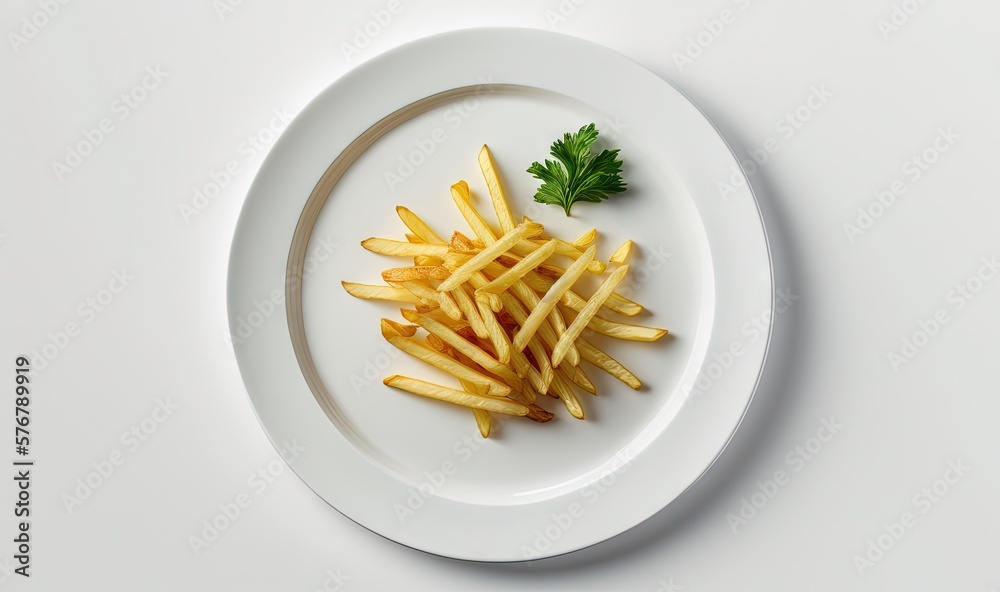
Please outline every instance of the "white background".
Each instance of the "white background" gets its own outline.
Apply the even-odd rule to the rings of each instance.
[[[331,590],[795,590],[990,591],[1000,586],[1000,444],[997,369],[1000,279],[974,280],[985,259],[1000,255],[1000,204],[995,181],[1000,85],[996,2],[728,0],[702,2],[509,0],[502,2],[406,1],[385,26],[369,24],[386,1],[250,3],[225,11],[212,2],[70,2],[36,29],[24,25],[46,2],[9,0],[0,12],[1,131],[0,264],[3,276],[0,358],[10,393],[0,405],[1,429],[13,431],[13,359],[33,350],[59,351],[33,381],[32,578],[13,575],[14,481],[4,478],[0,496],[0,588],[35,590]],[[251,476],[278,458],[253,416],[226,336],[225,283],[229,245],[243,197],[263,157],[240,146],[269,125],[275,109],[297,113],[313,96],[355,65],[405,42],[450,29],[495,25],[550,29],[596,41],[624,53],[676,85],[706,112],[743,160],[766,143],[773,153],[751,176],[772,239],[777,287],[799,298],[776,322],[771,356],[754,405],[729,450],[703,480],[666,510],[624,535],[584,551],[528,565],[479,565],[428,556],[381,539],[336,513],[286,469],[269,484]],[[242,492],[253,501],[208,548],[194,554],[189,541]],[[115,126],[75,170],[60,176],[52,168],[105,117]],[[186,220],[180,209],[233,159],[240,165],[226,187]],[[67,505],[82,481],[116,453],[124,461],[79,503]],[[143,81],[147,67],[165,72],[162,82],[128,110],[115,100]],[[776,124],[805,103],[815,87],[831,96],[796,129]],[[121,435],[152,416],[158,400],[176,408],[141,443]],[[931,147],[941,128],[958,135],[925,171],[909,160]],[[946,475],[950,463],[969,467],[956,482],[923,492]],[[829,420],[842,426],[817,453],[814,438]],[[874,195],[898,181],[905,191],[882,208]],[[109,281],[124,269],[133,279],[108,302]],[[941,308],[947,322],[916,336]],[[900,364],[905,337],[921,344]],[[776,489],[767,483],[780,469],[790,478]],[[80,330],[67,339],[59,335],[73,321]],[[368,42],[357,35],[367,24],[376,33]],[[727,8],[729,23],[712,23]]]

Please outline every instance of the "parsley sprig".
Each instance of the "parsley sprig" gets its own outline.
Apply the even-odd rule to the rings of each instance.
[[[627,187],[620,176],[622,161],[617,159],[619,149],[610,150],[606,149],[596,155],[592,154],[592,146],[600,133],[592,122],[574,134],[568,133],[551,145],[550,152],[556,161],[545,160],[543,165],[536,161],[526,171],[543,182],[535,194],[535,202],[560,205],[568,217],[574,203],[578,201],[597,203],[608,198],[612,195],[624,192]]]

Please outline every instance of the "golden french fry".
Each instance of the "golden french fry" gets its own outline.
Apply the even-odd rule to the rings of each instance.
[[[367,299],[373,299],[395,301],[416,304],[420,304],[421,300],[405,289],[389,286],[371,285],[352,282],[342,281],[342,285],[349,294],[358,298]]]
[[[555,252],[555,238],[543,246],[532,252],[512,267],[486,285],[479,289],[480,291],[497,294],[506,290],[527,273],[539,265]]]
[[[434,279],[446,280],[452,274],[447,268],[440,266],[412,266],[410,267],[403,267],[386,269],[382,273],[383,280],[390,282],[400,282],[413,280]]]
[[[535,230],[530,224],[522,224],[510,231],[487,248],[473,256],[465,263],[454,270],[450,277],[439,286],[438,290],[445,291],[453,289],[470,278],[490,262],[509,248],[518,241]]]
[[[615,359],[583,338],[577,339],[577,345],[581,355],[584,359],[607,372],[631,388],[637,390],[641,388],[641,382],[638,378]]]
[[[451,194],[454,202],[462,215],[480,241],[486,246],[493,244],[496,240],[496,236],[485,220],[475,208],[471,202],[471,195],[467,183],[463,180],[451,186]]]
[[[535,391],[539,391],[544,386],[544,382],[539,372],[532,366],[523,352],[518,352],[512,349],[511,354],[511,362],[519,374],[523,374],[527,380],[527,385],[522,382],[522,388],[520,392],[528,403],[533,403],[535,400]],[[529,384],[531,388],[526,388]]]
[[[608,308],[614,311],[627,316],[635,316],[644,311],[643,306],[617,293],[612,293],[606,304]]]
[[[481,170],[488,187],[493,204],[502,232],[507,233],[516,228],[496,170],[496,163],[488,147],[484,145],[481,150],[478,158]]]
[[[538,365],[538,369],[541,377],[541,385],[535,388],[542,394],[548,394],[548,390],[554,375],[554,371],[549,358],[542,345],[538,339],[531,339],[528,344],[528,348]]]
[[[488,334],[488,338],[492,343],[498,359],[502,363],[508,363],[510,360],[510,344],[504,330],[496,318],[495,314],[489,307],[487,303],[477,300],[476,303],[478,312],[482,319]]]
[[[470,408],[523,417],[529,414],[530,410],[527,405],[505,398],[470,393],[412,378],[399,375],[392,375],[384,379],[383,383],[388,386],[426,397],[452,403]]]
[[[636,316],[644,310],[642,306],[617,294],[613,293],[605,303],[604,307],[611,311],[628,316]],[[586,305],[586,299],[580,296],[572,290],[568,290],[562,299],[562,303],[567,305],[571,309],[578,311]],[[532,288],[540,291],[544,291],[551,285],[552,281],[548,278],[537,275],[527,274],[524,279]]]
[[[477,248],[470,238],[455,230],[449,242],[449,249],[455,252],[474,254],[482,249]]]
[[[466,290],[467,286],[462,285],[452,291],[451,294],[459,308],[468,322],[476,336],[482,338],[488,338],[489,334],[475,302]]]
[[[597,315],[590,320],[588,327],[596,332],[616,338],[626,340],[648,342],[655,341],[669,333],[667,329],[663,329],[615,322]],[[568,307],[563,307],[564,312],[574,312]]]
[[[626,260],[629,254],[633,244],[633,240],[626,240],[621,246],[617,248],[609,258],[609,262],[617,264],[623,264]]]
[[[433,311],[439,311],[440,307],[439,303],[436,301],[432,303],[419,303],[415,305],[415,309],[419,312],[423,313],[427,313]]]
[[[467,340],[445,325],[425,315],[411,310],[403,309],[402,314],[408,321],[418,324],[430,333],[437,336],[457,351],[465,355],[488,371],[500,377],[512,388],[518,388],[521,382],[514,371],[488,354],[480,348]]]
[[[414,259],[414,266],[439,266],[444,264],[444,260],[440,258],[432,256],[415,256]]]
[[[413,281],[405,281],[400,284],[404,289],[408,290],[416,296],[430,302],[437,302],[443,312],[453,319],[458,320],[463,320],[463,314],[449,292],[441,292],[428,287],[426,285]]]
[[[488,438],[491,432],[492,422],[490,415],[487,411],[480,409],[472,409],[479,431],[483,438]]]
[[[552,353],[552,366],[558,367],[569,349],[594,317],[600,308],[627,273],[629,267],[626,263],[614,271],[598,289],[561,336]]]
[[[569,382],[565,379],[563,370],[557,369],[553,378],[552,388],[562,401],[564,405],[572,416],[578,419],[584,419],[585,415],[581,404],[572,389]]]
[[[397,206],[396,211],[402,221],[412,233],[421,238],[424,242],[432,244],[446,244],[421,218],[404,206]]]
[[[596,396],[597,394],[595,386],[583,369],[579,366],[568,368],[566,373],[572,382],[588,392]]]
[[[545,241],[533,240],[521,240],[509,249],[511,252],[520,257],[525,257],[545,244]],[[577,259],[582,255],[583,251],[570,244],[558,239],[551,239],[556,241],[555,254],[566,256],[573,259]],[[548,275],[553,279],[557,279],[565,271],[561,268],[556,266],[539,265],[539,271]],[[588,266],[587,271],[597,274],[603,273],[607,267],[603,262],[595,259]]]
[[[582,257],[576,260],[545,294],[534,309],[530,313],[517,337],[514,341],[514,348],[519,351],[523,350],[527,343],[534,335],[541,324],[560,300],[564,292],[570,288],[586,270],[596,252],[596,247],[590,246]]]
[[[429,334],[424,338],[427,345],[436,351],[447,355],[451,355],[452,350],[444,341],[435,335]]]
[[[538,299],[537,295],[520,283],[513,285],[513,294],[507,292],[500,295],[501,300],[507,310],[515,320],[519,327],[523,327],[528,317],[528,310],[537,305]],[[541,337],[543,343],[551,350],[559,340],[551,323],[542,323],[536,334]],[[567,360],[574,365],[579,364],[579,353],[574,349],[567,354]]]
[[[567,326],[562,314],[557,307],[553,307],[547,318],[547,322],[540,325],[537,332],[541,336],[543,341],[550,349],[554,348],[559,338],[565,331]],[[528,311],[533,311],[538,307],[540,300],[536,294],[522,282],[517,282],[512,287],[512,291]],[[579,363],[579,354],[573,346],[566,356],[571,364],[575,365]]]
[[[595,240],[596,240],[597,234],[596,228],[591,228],[572,243],[574,245],[582,249],[586,248],[588,246]]]
[[[406,325],[384,318],[381,321],[380,326],[384,338],[388,339],[394,336],[400,336],[411,337],[415,335],[417,329],[417,325]]]
[[[469,383],[485,387],[486,394],[494,396],[506,396],[512,391],[510,387],[458,362],[452,358],[421,343],[414,338],[392,333],[393,329],[386,329],[384,321],[388,319],[383,319],[383,335],[390,344],[415,358]]]
[[[444,245],[433,245],[425,243],[419,243],[405,242],[375,237],[364,239],[361,243],[362,247],[373,252],[386,255],[411,257],[420,256],[429,256],[442,257],[448,254],[448,247]]]
[[[502,308],[502,304],[498,295],[485,292],[475,293],[475,300],[479,300],[484,297],[492,311],[499,313]],[[476,290],[489,283],[490,280],[479,270],[470,278],[469,283]]]

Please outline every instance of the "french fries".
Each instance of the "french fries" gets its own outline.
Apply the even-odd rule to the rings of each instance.
[[[552,352],[551,362],[554,367],[558,367],[562,361],[570,347],[582,333],[597,312],[620,282],[629,269],[629,265],[623,265],[613,272],[594,294],[560,338]]]
[[[592,260],[596,251],[596,247],[591,246],[580,259],[574,262],[541,299],[536,307],[530,313],[513,344],[518,351],[522,351],[531,337],[533,337],[539,326],[555,307],[562,296],[579,278],[585,271],[587,267]]]
[[[393,375],[382,380],[385,385],[419,395],[453,403],[474,409],[518,416],[527,416],[530,410],[528,406],[507,398],[473,394],[412,378],[398,375]]]
[[[481,437],[489,438],[498,425],[491,413],[524,418],[541,423],[552,420],[553,414],[535,402],[537,393],[560,399],[571,417],[583,420],[586,412],[574,389],[597,395],[598,388],[580,363],[591,363],[634,390],[640,389],[643,383],[617,360],[588,340],[588,331],[637,342],[655,341],[667,334],[667,330],[620,322],[613,315],[637,316],[645,308],[615,291],[631,269],[626,261],[634,245],[628,239],[609,256],[608,265],[597,258],[598,230],[592,228],[573,241],[546,235],[544,227],[525,216],[516,224],[493,157],[485,145],[477,157],[495,216],[494,226],[478,211],[468,184],[462,180],[450,186],[452,201],[472,232],[468,235],[456,230],[447,240],[432,229],[420,216],[402,205],[395,209],[406,230],[403,240],[375,237],[362,240],[362,247],[376,254],[413,259],[413,265],[388,268],[380,273],[387,286],[343,281],[344,290],[356,298],[400,302],[413,308],[400,309],[406,324],[383,318],[380,324],[383,339],[405,354],[444,373],[444,377],[457,381],[456,387],[395,374],[383,379],[387,386],[470,409]],[[587,298],[577,285],[586,273],[604,276],[601,285]],[[557,259],[570,263],[563,268]]]
[[[617,249],[613,253],[609,258],[609,263],[619,264],[623,264],[626,260],[629,254],[633,244],[633,241],[627,240]]]

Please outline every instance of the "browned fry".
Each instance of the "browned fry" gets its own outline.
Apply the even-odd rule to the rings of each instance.
[[[415,280],[434,279],[445,280],[451,276],[451,272],[446,268],[442,266],[411,266],[386,269],[382,273],[383,280],[390,282],[401,282]]]
[[[381,322],[382,334],[388,339],[387,335],[391,337],[396,335],[408,337],[411,337],[415,335],[417,329],[417,325],[406,325],[387,319],[383,318]]]
[[[526,417],[540,423],[544,423],[550,421],[555,415],[536,404],[533,403],[528,405],[529,411]]]
[[[471,239],[460,232],[455,231],[452,236],[449,246],[450,249],[457,252],[467,253],[471,253],[473,254],[481,250],[476,248]]]
[[[444,264],[444,259],[434,256],[426,256],[423,255],[419,256],[414,256],[414,266],[439,266]]]

